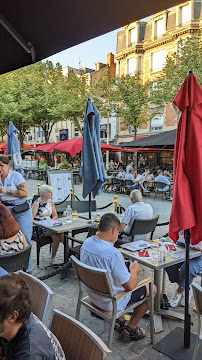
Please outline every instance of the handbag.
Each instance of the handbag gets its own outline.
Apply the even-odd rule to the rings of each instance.
[[[19,205],[15,205],[12,209],[12,210],[14,214],[18,214],[26,211],[29,210],[30,206],[29,206],[28,202],[26,202],[24,203]]]

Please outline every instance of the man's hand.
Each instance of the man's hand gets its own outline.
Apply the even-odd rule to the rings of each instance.
[[[132,275],[133,272],[135,272],[136,274],[139,273],[140,268],[138,263],[139,262],[135,261],[131,263],[129,268]]]
[[[7,193],[7,189],[3,187],[0,187],[0,193],[2,193],[6,194]]]

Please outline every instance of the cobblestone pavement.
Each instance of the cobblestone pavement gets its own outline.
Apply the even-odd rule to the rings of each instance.
[[[120,335],[114,332],[113,344],[111,349],[112,353],[110,359],[117,360],[129,359],[147,360],[168,360],[171,359],[153,349],[150,343],[149,332],[149,324],[147,319],[143,319],[140,324],[147,332],[147,337],[138,342],[133,341],[127,343],[120,339]],[[63,280],[60,279],[60,273],[44,281],[51,288],[54,293],[53,307],[74,317],[75,315],[78,292],[78,286],[74,271],[71,267],[68,271],[67,279]],[[87,309],[83,307],[81,309],[80,321],[90,328],[93,331],[105,342],[107,342],[108,332],[108,324],[102,320],[92,317]],[[46,268],[50,263],[50,249],[49,245],[45,246],[41,249],[39,269],[36,264],[36,245],[33,241],[32,253],[33,255],[33,275],[40,277],[50,273],[54,270],[50,267]],[[149,197],[145,197],[144,201],[153,207],[155,215],[160,214],[159,223],[167,222],[169,220],[171,205],[170,201],[158,199],[154,200],[153,194]],[[183,327],[183,323],[173,319],[163,318],[163,330],[155,335],[155,343],[171,332],[175,327],[179,326]],[[103,193],[96,198],[97,207],[101,207],[109,203],[113,200],[113,194]],[[27,180],[29,195],[37,194],[37,183],[43,184],[43,181],[31,180]],[[197,330],[197,318],[195,312],[193,312],[194,302],[192,298],[190,306],[193,324],[192,330],[195,334]],[[168,230],[168,226],[156,227],[154,235],[154,239],[164,235]],[[172,295],[176,288],[175,284],[171,284],[166,277],[166,293],[169,298]],[[139,279],[145,278],[151,275],[151,270],[141,265]],[[129,197],[121,194],[118,199],[121,204],[126,208],[130,205],[130,201]],[[57,255],[58,264],[63,261],[63,244],[60,245]],[[74,189],[77,196],[82,200],[82,185],[75,185]],[[179,306],[178,310],[184,311]],[[200,281],[198,276],[196,282]]]

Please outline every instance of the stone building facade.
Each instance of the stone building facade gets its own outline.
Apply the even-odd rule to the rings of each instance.
[[[122,29],[117,35],[116,70],[116,75],[120,77],[121,75],[132,74],[136,71],[140,72],[142,83],[145,84],[148,80],[153,78],[160,73],[165,63],[166,57],[178,51],[179,40],[188,37],[194,31],[202,27],[202,0],[191,0],[169,9],[157,13],[143,21],[137,21],[122,27]],[[138,130],[138,136],[146,135],[176,128],[178,121],[169,103],[162,110],[162,114],[141,126]],[[120,127],[119,138],[125,141],[129,141],[133,140],[133,129],[123,130]]]

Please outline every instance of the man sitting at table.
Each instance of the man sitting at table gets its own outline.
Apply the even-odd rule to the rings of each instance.
[[[126,173],[123,168],[124,167],[120,167],[119,170],[118,175],[117,173],[117,178],[125,178],[126,174]]]
[[[120,293],[125,290],[132,290],[138,284],[138,279],[139,265],[137,261],[130,263],[130,273],[125,264],[123,256],[119,250],[114,247],[114,245],[117,241],[120,228],[120,221],[114,214],[108,213],[103,215],[99,224],[99,231],[97,235],[87,238],[81,248],[81,261],[87,265],[103,269],[108,270],[109,275],[115,295]],[[116,320],[115,326],[115,330],[122,332],[122,336],[127,339],[138,340],[145,337],[145,333],[144,329],[138,327],[138,323],[149,308],[149,304],[147,300],[136,308],[135,307],[132,317],[127,325],[123,316]],[[129,305],[143,299],[147,296],[149,296],[149,287],[148,284],[131,293],[118,301],[117,310],[120,311],[125,309]],[[90,298],[93,303],[100,308],[106,311],[112,311],[112,303],[110,299],[97,295],[93,293],[89,293]],[[156,288],[154,284],[154,297],[156,294]]]
[[[175,283],[179,284],[177,289],[172,296],[169,301],[170,306],[174,308],[175,307],[179,305],[179,304],[184,307],[185,305],[185,295],[184,297],[185,282],[186,266],[185,262],[181,262],[181,263],[176,264],[169,267],[165,268],[166,273],[167,272],[169,279],[171,283]],[[190,268],[189,285],[190,286],[189,293],[189,304],[193,295],[193,291],[191,285],[195,277],[201,272],[202,272],[202,256],[200,256],[189,260],[191,261],[189,263]],[[191,248],[195,248],[197,250],[202,251],[202,241],[195,245],[191,245]],[[185,245],[184,236],[184,231],[179,232],[179,241]]]
[[[140,235],[135,235],[134,239],[131,238],[128,234],[130,231],[134,222],[134,220],[141,220],[152,219],[154,216],[152,207],[148,204],[146,204],[142,201],[143,199],[142,195],[140,191],[136,189],[132,191],[130,195],[130,199],[132,204],[126,210],[124,214],[124,216],[121,223],[120,230],[122,232],[124,232],[122,239],[123,242],[127,242],[141,240],[148,240],[150,235],[149,233]]]
[[[65,360],[66,358],[59,342],[55,336],[51,332],[35,315],[31,313],[31,303],[27,286],[19,274],[12,274],[13,273],[0,277],[0,335],[7,360],[44,359],[56,360],[57,359]]]

